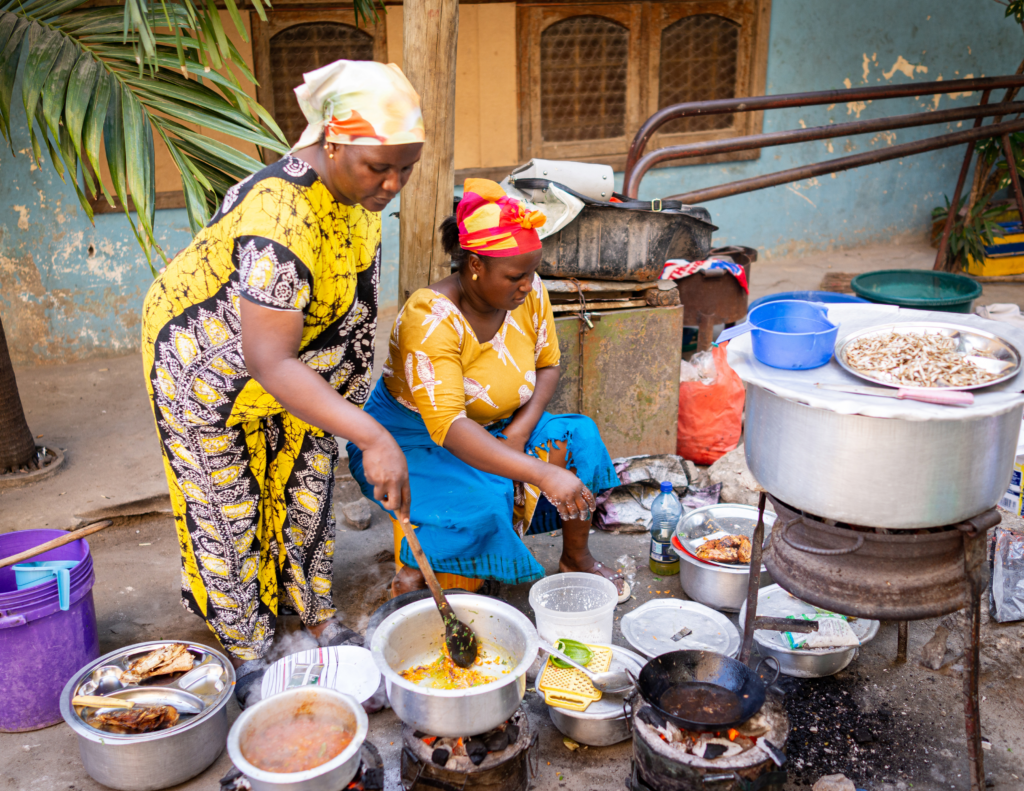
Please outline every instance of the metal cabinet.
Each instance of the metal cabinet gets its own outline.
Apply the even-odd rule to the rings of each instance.
[[[579,318],[569,315],[555,320],[561,353],[561,376],[558,388],[549,406],[552,413],[583,413],[594,419],[612,457],[646,454],[675,453],[679,395],[679,375],[684,309],[677,307],[641,308],[590,314],[593,327],[582,333],[582,350]]]

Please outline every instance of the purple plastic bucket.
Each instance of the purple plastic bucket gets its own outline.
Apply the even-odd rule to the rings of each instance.
[[[88,542],[82,539],[35,557],[31,560],[80,560],[71,571],[70,608],[60,611],[56,580],[18,591],[12,567],[0,568],[0,690],[4,691],[5,705],[0,707],[0,732],[18,732],[38,729],[61,721],[59,698],[65,684],[79,669],[99,656],[97,625],[92,592],[94,576]],[[63,530],[31,530],[0,534],[0,558],[8,557],[65,535]]]

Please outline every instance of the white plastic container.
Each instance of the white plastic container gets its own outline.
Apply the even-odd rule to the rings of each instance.
[[[537,629],[541,638],[553,644],[558,639],[568,638],[590,643],[612,643],[613,615],[618,596],[615,584],[605,578],[595,574],[579,572],[568,572],[549,576],[535,583],[529,592],[529,602],[534,611]]]

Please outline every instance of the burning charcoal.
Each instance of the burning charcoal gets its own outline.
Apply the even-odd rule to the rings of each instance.
[[[872,733],[867,727],[862,727],[854,730],[853,735],[854,741],[858,744],[867,744],[875,741],[874,735]]]
[[[417,739],[421,739],[428,734],[419,730],[415,730],[413,736]]]
[[[441,748],[433,750],[431,758],[432,762],[442,767],[447,763],[451,751]]]
[[[519,726],[509,721],[505,729],[510,744],[513,744],[518,741],[520,731],[519,730]]]
[[[724,754],[727,750],[727,746],[716,744],[708,744],[705,748],[703,756],[704,759],[708,760],[716,758]]]
[[[479,765],[486,757],[488,751],[487,747],[482,739],[478,737],[474,737],[465,742],[465,748],[467,754],[474,765]]]
[[[496,731],[484,737],[484,742],[489,752],[499,752],[505,750],[508,746],[510,742],[510,738],[507,732],[503,731]]]

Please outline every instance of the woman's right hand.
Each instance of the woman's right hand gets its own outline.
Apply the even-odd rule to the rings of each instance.
[[[363,466],[365,477],[374,487],[374,497],[395,513],[399,520],[405,524],[409,524],[411,503],[407,463],[403,453],[391,434],[382,429],[376,439],[363,449]]]
[[[596,507],[596,499],[593,494],[574,473],[556,465],[547,465],[549,469],[540,485],[542,494],[555,506],[562,520],[590,519]]]

